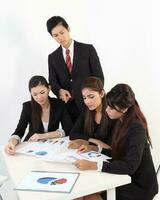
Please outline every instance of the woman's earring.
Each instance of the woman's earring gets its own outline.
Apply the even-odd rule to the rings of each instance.
[[[122,111],[124,113],[126,113],[127,112],[128,108],[127,108]]]

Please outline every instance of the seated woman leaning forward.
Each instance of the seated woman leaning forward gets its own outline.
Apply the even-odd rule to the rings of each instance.
[[[89,77],[85,80],[84,81],[82,85],[82,94],[86,108],[81,114],[78,119],[71,131],[70,135],[70,139],[72,140],[70,143],[69,148],[78,148],[83,144],[93,144],[93,148],[97,148],[97,146],[105,148],[110,148],[106,143],[110,144],[110,139],[109,130],[112,126],[113,122],[108,124],[109,119],[107,116],[105,111],[107,103],[106,102],[106,97],[102,82],[99,78],[91,76],[92,77]]]
[[[135,98],[135,96],[132,90],[129,85],[123,84],[118,84],[110,90],[107,94],[107,104],[106,113],[110,119],[117,120],[112,131],[112,136],[111,149],[102,149],[102,153],[112,156],[112,161],[108,163],[109,162],[92,162],[84,160],[78,160],[74,163],[76,167],[82,170],[92,169],[100,171],[109,173],[122,174],[126,174],[131,176],[131,183],[124,186],[118,187],[116,190],[116,200],[152,200],[155,195],[158,191],[157,179],[154,167],[150,150],[151,140],[148,132],[147,123],[145,118]],[[83,145],[82,151],[86,151],[92,148],[88,145]],[[100,195],[96,194],[91,197],[95,200],[100,199]],[[83,199],[89,199],[87,196]]]
[[[30,79],[29,84],[29,90],[31,94],[31,101],[24,102],[19,122],[15,131],[12,135],[8,143],[5,147],[5,150],[7,153],[12,155],[15,154],[16,146],[21,140],[24,135],[26,129],[29,124],[29,131],[24,140],[27,141],[27,140],[36,141],[43,139],[46,139],[62,137],[69,135],[69,133],[72,127],[72,122],[65,108],[65,107],[64,103],[60,100],[53,98],[49,97],[50,87],[48,83],[44,77],[42,76],[34,76]],[[62,129],[59,129],[59,125],[60,121],[62,125]]]

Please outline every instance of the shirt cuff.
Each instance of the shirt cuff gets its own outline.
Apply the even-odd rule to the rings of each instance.
[[[17,135],[12,135],[9,140],[11,140],[13,138],[17,140],[19,144],[21,142],[21,138]]]
[[[58,129],[55,131],[58,131],[60,135],[61,139],[63,137],[65,137],[65,131],[62,129]]]
[[[103,163],[103,161],[98,161],[97,164],[97,171],[100,172],[102,171]]]
[[[99,144],[97,147],[98,147],[98,152],[101,153],[102,152],[102,148]]]

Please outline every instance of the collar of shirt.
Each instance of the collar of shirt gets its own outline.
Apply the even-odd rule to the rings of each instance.
[[[72,66],[73,64],[73,59],[74,45],[74,41],[73,39],[68,49],[70,50],[70,55]],[[66,50],[63,46],[62,48],[63,55],[65,62],[66,60]]]

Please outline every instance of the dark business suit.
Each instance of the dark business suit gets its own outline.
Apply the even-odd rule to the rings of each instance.
[[[102,123],[98,124],[94,121],[93,128],[93,133],[92,131],[91,135],[87,135],[86,131],[85,133],[84,131],[85,115],[85,111],[86,110],[82,111],[80,115],[72,129],[69,136],[70,138],[70,140],[81,139],[88,140],[90,138],[94,138],[102,141],[106,143],[110,143],[112,138],[111,133],[110,135],[111,131],[109,131],[113,128],[114,124],[114,120],[111,121],[111,120],[107,118],[107,114],[106,117],[106,125],[105,127],[104,125],[102,129]]]
[[[50,102],[50,114],[48,128],[48,132],[53,131],[57,131],[55,130],[59,128],[59,123],[61,122],[63,130],[64,130],[66,135],[69,135],[70,131],[72,127],[72,121],[67,111],[66,110],[64,103],[59,100],[55,98],[49,98]],[[32,116],[31,101],[29,101],[24,103],[23,102],[23,107],[20,118],[19,122],[15,131],[12,135],[17,135],[21,138],[23,137],[26,129],[29,124],[29,131],[25,138],[25,140],[27,140],[34,134],[32,126],[32,122],[31,120]],[[44,133],[44,128],[42,122],[42,120],[39,127],[38,133]]]
[[[114,160],[110,163],[103,162],[103,166],[102,171],[105,172],[119,174],[127,174],[131,176],[131,184],[128,184],[117,188],[116,195],[116,200],[151,200],[158,191],[158,187],[156,175],[150,151],[150,148],[146,137],[145,130],[139,122],[134,122],[130,127],[126,135],[123,140],[124,148],[124,159]],[[106,153],[108,151],[102,151],[102,153]]]
[[[84,79],[85,79],[90,76],[94,76],[99,77],[104,83],[104,78],[100,62],[97,54],[95,49],[92,45],[88,44],[81,43],[74,41],[73,65],[73,66],[71,74],[68,72],[66,64],[63,55],[61,45],[59,48],[49,55],[48,59],[49,71],[49,83],[51,84],[51,88],[54,94],[58,97],[59,97],[59,91],[61,88],[67,90],[71,93],[73,93],[75,104],[76,105],[78,110],[74,111],[78,113],[74,116],[77,118],[84,105],[81,93],[81,85]],[[73,116],[75,112],[71,112],[74,108],[69,106],[67,108],[69,113]],[[68,105],[73,103],[70,102],[66,103],[68,104]]]

